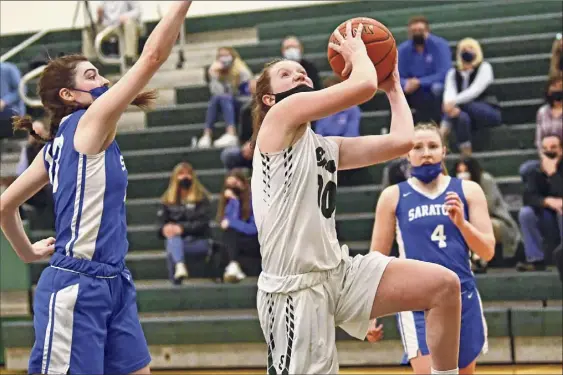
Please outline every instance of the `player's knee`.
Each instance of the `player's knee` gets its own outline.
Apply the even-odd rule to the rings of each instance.
[[[458,301],[460,297],[461,291],[461,287],[459,278],[453,271],[443,268],[440,273],[440,288],[439,293],[434,294],[437,298],[438,303],[448,303],[454,301]]]

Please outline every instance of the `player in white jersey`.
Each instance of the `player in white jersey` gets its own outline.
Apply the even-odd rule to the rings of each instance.
[[[365,46],[361,39],[362,25],[352,37],[351,23],[346,25],[346,37],[335,31],[339,45],[331,44],[331,48],[342,54],[346,62],[345,75],[350,75],[344,82],[316,92],[303,67],[296,62],[283,60],[269,64],[258,79],[254,103],[254,150],[252,188],[253,208],[261,247],[263,271],[259,277],[257,303],[260,323],[268,345],[268,373],[338,373],[338,365],[335,341],[335,326],[339,326],[355,337],[364,340],[372,319],[401,311],[428,310],[428,344],[431,350],[433,372],[457,373],[460,318],[459,280],[454,273],[441,266],[410,260],[392,259],[376,252],[350,258],[346,244],[340,247],[335,230],[335,207],[337,184],[337,171],[368,166],[404,155],[412,148],[414,131],[412,116],[401,87],[397,64],[391,77],[378,85],[375,67],[367,55]],[[372,99],[378,88],[386,92],[392,111],[390,134],[347,138],[318,136],[310,129],[310,122]]]

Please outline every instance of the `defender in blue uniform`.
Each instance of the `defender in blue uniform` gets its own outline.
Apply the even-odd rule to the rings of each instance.
[[[128,249],[125,203],[127,184],[127,170],[115,138],[117,122],[130,103],[144,108],[155,99],[154,92],[140,92],[170,53],[190,5],[191,1],[177,1],[151,34],[138,61],[113,88],[108,89],[109,83],[85,57],[78,55],[65,56],[51,61],[44,70],[39,82],[39,93],[43,104],[50,117],[50,136],[44,148],[30,166],[1,196],[1,225],[4,233],[21,259],[28,263],[52,255],[48,267],[43,271],[35,291],[33,307],[34,315],[35,342],[30,356],[28,372],[34,374],[148,374],[151,359],[137,312],[135,287],[124,260]],[[55,208],[56,238],[50,238],[31,244],[24,232],[17,208],[49,182],[53,185]],[[29,117],[15,119],[14,127],[28,130],[36,137]]]
[[[412,177],[406,181],[390,187],[383,192],[378,202],[371,249],[388,254],[392,245],[394,231],[399,250],[399,257],[438,264],[456,273],[460,280],[462,305],[459,356],[460,373],[474,373],[475,361],[479,354],[487,351],[487,329],[480,298],[470,264],[470,247],[483,258],[490,259],[494,253],[494,238],[484,194],[478,184],[446,176],[442,163],[445,153],[438,130],[433,124],[415,126],[415,146],[409,153]],[[397,313],[397,321],[405,352],[402,364],[411,364],[416,373],[430,373],[429,349],[426,342],[426,327],[424,310]]]

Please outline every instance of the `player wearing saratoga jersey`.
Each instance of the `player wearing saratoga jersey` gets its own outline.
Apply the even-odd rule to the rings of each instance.
[[[423,261],[441,265],[455,272],[460,279],[462,307],[459,352],[459,362],[460,374],[472,374],[475,370],[476,357],[487,350],[487,328],[479,295],[470,264],[470,249],[487,261],[494,256],[495,239],[484,193],[478,184],[447,176],[443,162],[446,150],[437,127],[432,124],[420,124],[415,127],[415,145],[407,155],[411,166],[411,179],[386,188],[382,193],[378,201],[371,245],[371,249],[389,255],[395,234],[399,249],[399,258]],[[403,363],[410,363],[416,374],[430,374],[430,353],[426,340],[436,334],[427,324],[424,310],[397,313],[398,325],[405,352]]]
[[[125,201],[127,182],[127,170],[115,138],[118,120],[131,103],[145,108],[155,97],[154,92],[140,92],[167,59],[176,41],[192,1],[178,1],[170,4],[168,11],[151,33],[138,60],[116,84],[109,88],[109,83],[83,55],[69,55],[48,62],[39,80],[39,95],[49,117],[49,138],[45,146],[28,168],[0,197],[1,228],[19,257],[27,263],[52,255],[49,264],[42,273],[36,288],[33,301],[35,342],[31,352],[28,369],[30,374],[149,374],[151,358],[137,312],[135,287],[124,259],[128,249]],[[53,185],[57,237],[42,240],[32,244],[26,235],[18,211],[19,207],[49,182]],[[29,130],[35,137],[30,117],[14,118],[14,128]]]

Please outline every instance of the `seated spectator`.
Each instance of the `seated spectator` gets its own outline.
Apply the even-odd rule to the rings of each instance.
[[[452,126],[457,136],[458,146],[462,155],[469,156],[472,151],[471,139],[473,130],[483,127],[497,126],[501,124],[501,112],[498,100],[492,91],[490,86],[494,79],[493,69],[490,63],[483,60],[483,53],[480,45],[475,39],[466,38],[458,42],[456,56],[456,67],[449,70],[446,78],[443,102],[443,109],[444,115],[441,127],[442,134],[446,136]]]
[[[325,136],[360,137],[360,129],[361,111],[359,106],[352,106],[352,107],[324,118],[317,120],[315,124],[315,133],[327,137]],[[330,87],[341,82],[340,78],[333,75],[324,79],[323,83],[325,88]]]
[[[242,147],[234,146],[225,148],[221,153],[220,157],[225,167],[229,171],[236,168],[243,168],[252,169],[252,158],[253,156],[250,144],[250,140],[252,135],[252,107],[253,101],[250,100],[243,104],[240,112],[238,129],[239,133],[239,141],[243,143]],[[254,95],[256,87],[256,76],[249,81],[249,90],[252,96]]]
[[[258,276],[261,271],[261,256],[256,227],[252,207],[250,185],[243,171],[235,168],[226,176],[223,189],[220,195],[220,200],[218,208],[217,221],[223,231],[223,247],[228,264],[224,273],[224,282],[238,282],[244,279],[247,275]]]
[[[550,135],[542,138],[542,153],[539,166],[528,171],[529,175],[525,176],[524,182],[523,206],[519,213],[519,220],[523,237],[527,263],[520,263],[517,267],[519,271],[538,270],[544,270],[546,265],[545,258],[546,253],[550,253],[563,240],[563,162],[563,150],[561,136]]]
[[[126,65],[131,67],[138,57],[139,37],[143,32],[143,25],[141,19],[141,6],[139,1],[102,1],[97,10],[97,18],[95,24],[88,25],[83,29],[82,36],[82,53],[91,61],[97,61],[97,55],[95,49],[95,42],[96,34],[99,33],[109,26],[121,27],[124,34],[124,48]]]
[[[198,179],[193,167],[189,163],[183,162],[175,166],[170,179],[169,186],[161,198],[161,205],[157,214],[159,225],[159,236],[166,239],[166,246],[169,276],[173,283],[178,284],[189,275],[188,270],[191,261],[200,261],[207,257],[210,251],[210,239],[211,235],[209,223],[211,219],[210,196],[208,192]]]
[[[529,175],[529,171],[539,167],[542,151],[542,139],[549,135],[561,136],[563,133],[563,77],[551,77],[546,85],[544,94],[547,103],[539,108],[536,115],[536,126],[535,143],[538,151],[539,159],[529,160],[523,163],[520,167],[519,173],[522,178]]]
[[[552,56],[550,62],[550,66],[549,77],[563,77],[563,52],[562,54],[563,46],[563,39],[561,33],[557,33],[557,34],[552,46]]]
[[[406,156],[404,157],[398,158],[390,161],[386,164],[383,171],[382,182],[382,190],[389,186],[394,185],[407,180],[410,176],[409,166],[409,162]]]
[[[220,110],[226,125],[226,132],[212,143],[216,147],[238,146],[239,142],[236,129],[236,115],[240,106],[241,97],[245,97],[249,100],[249,82],[252,77],[252,73],[246,64],[235,49],[230,47],[222,47],[217,50],[216,59],[211,65],[208,70],[209,80],[209,88],[211,93],[211,97],[207,111],[206,118],[206,127],[203,134],[198,143],[198,147],[203,148],[209,148],[211,145],[214,127]]]
[[[483,170],[477,160],[471,157],[467,157],[456,162],[454,166],[452,175],[460,179],[469,180],[473,181],[480,185],[485,195],[497,245],[501,244],[504,258],[514,257],[515,253],[521,238],[520,232],[517,224],[510,214],[509,207],[503,198],[502,194],[493,176],[489,173]],[[472,256],[473,267],[475,272],[485,272],[487,266],[486,262],[473,253]]]
[[[432,121],[439,123],[441,115],[441,107],[445,76],[451,66],[451,53],[447,40],[430,33],[428,20],[423,16],[411,17],[408,23],[409,39],[398,46],[399,70],[401,81],[401,85],[405,93],[410,106],[416,110],[414,117],[416,122],[425,122]]]
[[[19,94],[19,86],[21,79],[21,74],[16,65],[8,62],[0,62],[0,139],[9,138],[13,135],[11,116],[23,116],[25,113],[25,105]]]
[[[27,201],[24,205],[20,207],[20,214],[23,220],[30,220],[31,228],[35,230],[55,230],[54,219],[54,204],[51,184],[47,184]],[[24,172],[39,153],[43,147],[45,142],[44,140],[49,138],[49,132],[43,120],[35,120],[32,125],[35,135],[28,135],[28,139],[26,144],[22,145],[20,158],[16,168],[16,175],[19,176]]]
[[[306,72],[308,77],[312,80],[314,89],[320,89],[322,84],[317,67],[310,61],[303,58],[304,50],[303,46],[299,39],[295,36],[286,36],[282,42],[281,49],[282,56],[286,59],[298,62],[302,65]]]

